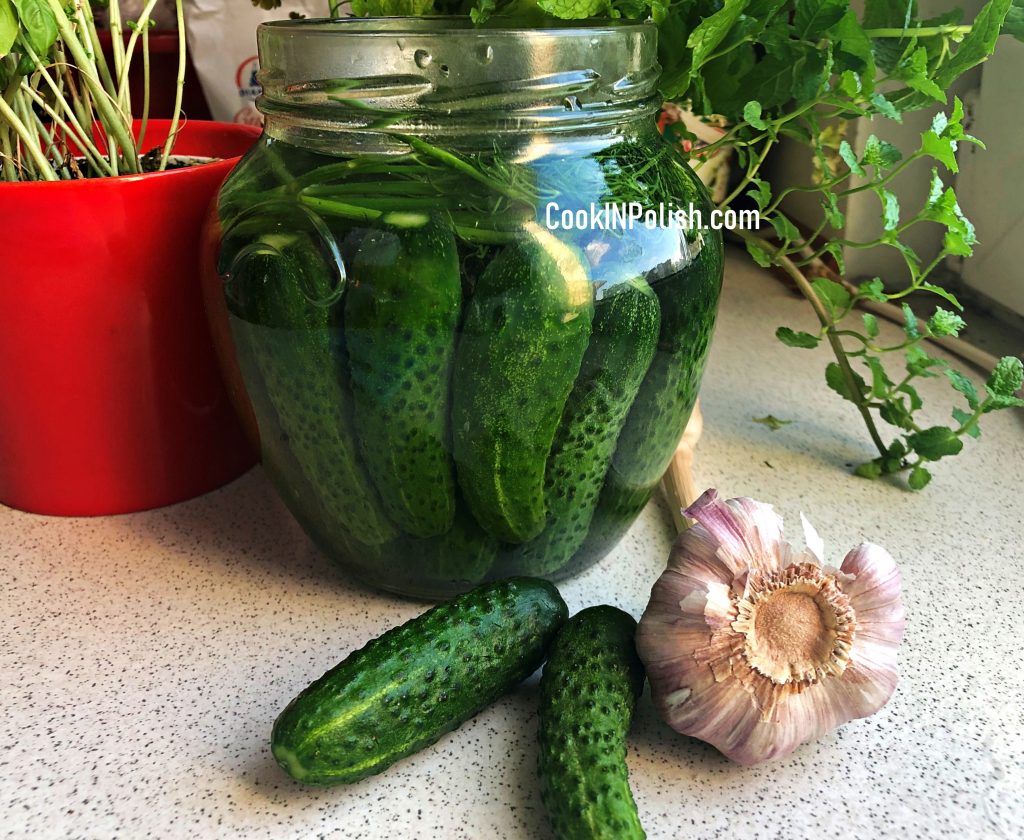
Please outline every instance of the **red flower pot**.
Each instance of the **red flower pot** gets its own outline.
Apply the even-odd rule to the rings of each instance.
[[[0,216],[5,222],[5,242],[0,272],[0,503],[35,512],[62,515],[98,515],[146,509],[183,500],[218,487],[242,473],[257,460],[234,415],[221,380],[204,315],[198,271],[200,234],[205,213],[223,179],[260,133],[253,127],[197,121],[184,123],[174,152],[222,158],[217,162],[169,172],[72,182],[0,184]],[[146,148],[163,143],[170,122],[150,121],[146,135]]]

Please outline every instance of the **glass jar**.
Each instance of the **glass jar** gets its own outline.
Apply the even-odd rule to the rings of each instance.
[[[444,597],[491,578],[522,574],[558,579],[594,563],[611,549],[649,499],[673,453],[697,395],[722,279],[722,237],[707,226],[712,208],[702,183],[657,131],[656,29],[649,24],[609,23],[526,29],[449,18],[274,22],[259,27],[264,136],[225,182],[217,205],[220,280],[211,314],[228,378],[242,382],[243,410],[257,421],[264,467],[287,504],[321,549],[369,584],[415,596]]]

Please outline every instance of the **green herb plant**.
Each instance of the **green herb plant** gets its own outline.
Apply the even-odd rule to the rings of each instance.
[[[0,181],[50,181],[129,174],[166,169],[179,124],[186,62],[183,1],[175,2],[179,45],[176,92],[170,133],[152,162],[143,155],[150,105],[149,31],[154,23],[151,16],[157,0],[148,0],[135,20],[123,18],[118,0],[102,3],[108,10],[112,44],[112,62],[107,62],[101,49],[94,11],[101,0],[0,0]],[[138,138],[132,136],[133,104],[129,87],[129,70],[141,54],[143,73],[143,99],[139,113],[141,122]]]
[[[790,347],[811,349],[826,344],[835,358],[824,371],[828,387],[856,406],[878,455],[855,468],[862,477],[906,473],[910,488],[922,489],[931,479],[927,464],[962,451],[964,436],[978,437],[980,416],[997,409],[1024,405],[1017,395],[1023,374],[1020,358],[1003,357],[980,393],[967,376],[926,351],[926,338],[956,335],[965,327],[958,298],[936,280],[936,271],[948,256],[969,257],[977,236],[942,173],[957,173],[957,147],[963,143],[982,144],[966,132],[963,102],[946,94],[958,78],[990,56],[1001,33],[1024,40],[1024,0],[990,0],[971,23],[963,23],[960,10],[922,20],[914,0],[867,0],[861,16],[844,0],[352,0],[351,11],[360,16],[469,14],[478,25],[500,16],[513,16],[517,25],[544,26],[552,21],[595,18],[652,19],[658,26],[663,96],[702,117],[724,119],[727,131],[690,161],[698,170],[716,151],[731,149],[740,170],[739,181],[719,205],[724,209],[739,201],[754,201],[761,212],[762,231],[738,230],[751,257],[761,266],[781,268],[808,300],[821,326],[814,334],[780,327],[776,336]],[[858,153],[844,137],[846,123],[854,119],[902,121],[902,114],[938,104],[944,104],[914,150],[903,151],[872,133]],[[845,248],[895,248],[906,264],[911,282],[894,292],[878,277],[855,286],[843,280]],[[775,188],[761,174],[768,155],[784,138],[805,145],[813,155],[815,174],[810,183]],[[927,425],[915,382],[944,374],[966,404],[953,410],[949,425]],[[867,191],[878,199],[883,231],[870,241],[854,241],[844,234],[843,199]],[[913,208],[901,207],[891,183],[910,165],[924,161],[934,164],[930,189]],[[892,345],[882,341],[876,315],[859,313],[864,300],[901,306],[905,339]],[[799,192],[818,196],[822,220],[813,231],[801,230],[783,210],[784,199]],[[929,259],[915,251],[904,234],[919,224],[938,224],[945,229],[941,251]],[[943,301],[928,318],[919,320],[905,298],[927,292]],[[695,139],[679,124],[672,129],[678,139]],[[254,0],[267,8],[280,0]]]

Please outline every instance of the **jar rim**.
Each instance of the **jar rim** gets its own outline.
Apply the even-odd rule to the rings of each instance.
[[[519,36],[535,34],[539,37],[575,37],[605,33],[657,31],[653,22],[607,18],[593,18],[581,20],[552,20],[539,27],[524,21],[517,25],[517,17],[493,17],[481,24],[475,23],[469,15],[429,15],[416,16],[282,19],[260,23],[257,28],[273,31],[302,29],[310,33],[342,33],[347,36],[362,37],[379,35],[464,34],[492,37],[505,33]]]

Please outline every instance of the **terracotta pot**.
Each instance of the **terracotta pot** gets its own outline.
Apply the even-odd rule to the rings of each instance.
[[[257,460],[236,419],[220,377],[204,314],[198,271],[202,220],[224,177],[260,133],[248,126],[192,121],[184,124],[174,152],[219,158],[217,162],[168,172],[71,182],[0,184],[0,210],[5,237],[0,273],[0,503],[34,512],[62,515],[99,515],[146,509],[187,499],[222,485],[250,467]],[[150,121],[145,147],[158,146],[167,135],[169,121]]]

